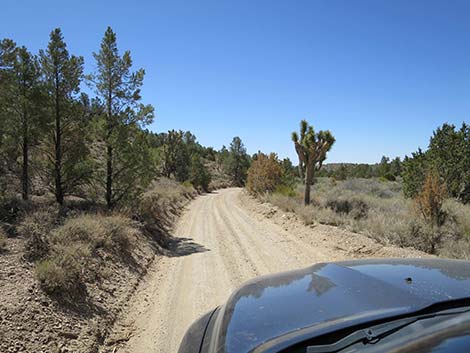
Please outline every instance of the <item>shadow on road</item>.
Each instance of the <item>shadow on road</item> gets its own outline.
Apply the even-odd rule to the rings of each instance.
[[[200,253],[205,252],[211,250],[204,246],[193,241],[193,238],[179,237],[177,238],[173,238],[169,241],[168,246],[168,250],[169,250],[166,254],[167,256],[172,257],[187,256],[196,253]]]

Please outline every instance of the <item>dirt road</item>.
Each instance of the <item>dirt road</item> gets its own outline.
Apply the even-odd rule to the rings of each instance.
[[[304,267],[319,262],[356,257],[338,246],[338,239],[326,239],[327,229],[318,228],[315,232],[317,238],[312,242],[312,237],[304,238],[302,233],[315,231],[311,228],[294,225],[299,228],[297,233],[253,211],[254,201],[243,195],[241,189],[231,188],[201,196],[192,202],[177,223],[174,234],[178,241],[171,256],[162,257],[148,275],[149,279],[137,290],[135,303],[131,304],[125,321],[121,324],[123,331],[130,333],[130,338],[124,347],[119,347],[117,351],[134,353],[147,352],[169,353],[176,352],[183,335],[190,324],[201,315],[224,302],[232,291],[245,281],[260,275]],[[373,243],[361,245],[359,249],[380,249],[384,248]]]

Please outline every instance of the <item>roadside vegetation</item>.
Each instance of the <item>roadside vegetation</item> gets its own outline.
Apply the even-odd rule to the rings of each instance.
[[[134,68],[131,53],[119,50],[116,33],[110,28],[106,29],[101,43],[93,54],[95,71],[85,73],[83,57],[70,53],[61,29],[51,31],[47,47],[35,53],[9,39],[0,40],[0,263],[0,285],[8,293],[19,291],[18,296],[11,294],[0,310],[1,316],[11,318],[5,321],[7,336],[0,341],[0,351],[6,351],[13,341],[30,352],[60,341],[51,321],[49,329],[52,339],[42,344],[35,341],[21,342],[22,332],[14,320],[29,321],[13,313],[14,303],[32,295],[39,302],[58,305],[53,314],[62,320],[70,320],[71,328],[84,319],[83,326],[91,325],[86,315],[96,316],[101,320],[112,320],[154,257],[166,251],[170,241],[169,228],[183,206],[197,194],[224,187],[244,185],[251,160],[240,137],[234,137],[228,148],[223,146],[220,150],[202,146],[190,131],[151,132],[147,129],[154,121],[154,108],[142,101],[141,91],[144,87],[145,69]],[[44,308],[25,303],[24,315],[31,315],[30,310],[42,312]],[[94,342],[76,341],[77,348],[103,339],[98,329]],[[66,333],[63,339],[78,335]],[[79,315],[70,317],[68,310]],[[47,351],[57,351],[52,345]]]
[[[142,102],[141,95],[145,73],[145,69],[134,69],[130,52],[118,50],[116,33],[110,28],[106,30],[99,49],[93,54],[96,70],[88,74],[84,73],[84,58],[69,52],[62,31],[58,28],[52,31],[47,47],[36,54],[8,39],[1,40],[0,45],[0,214],[0,249],[8,248],[8,237],[25,238],[25,258],[36,264],[36,276],[46,292],[73,294],[72,285],[79,285],[82,281],[78,277],[95,267],[89,259],[98,254],[97,249],[117,254],[121,251],[132,248],[136,235],[143,230],[161,232],[161,224],[167,226],[176,206],[196,192],[207,192],[215,188],[244,185],[250,159],[240,138],[235,136],[228,149],[224,147],[219,151],[201,146],[191,132],[170,130],[166,133],[153,133],[146,129],[154,120],[154,107]],[[91,88],[92,96],[83,91],[84,84]]]
[[[470,259],[470,207],[467,190],[470,186],[470,152],[470,128],[464,123],[459,130],[451,125],[445,124],[436,130],[430,140],[427,152],[419,151],[401,161],[397,158],[391,160],[385,156],[377,165],[324,165],[322,169],[316,168],[317,176],[312,180],[309,198],[305,197],[305,176],[301,177],[302,169],[292,167],[287,169],[281,169],[282,163],[272,154],[269,163],[258,164],[255,159],[248,173],[248,190],[262,200],[274,204],[284,211],[293,212],[307,225],[318,223],[340,227],[372,237],[381,243],[413,248],[430,253],[448,257],[466,259]],[[252,187],[260,183],[257,175],[268,175],[262,180],[271,181],[260,187]],[[301,134],[305,127],[302,121]]]

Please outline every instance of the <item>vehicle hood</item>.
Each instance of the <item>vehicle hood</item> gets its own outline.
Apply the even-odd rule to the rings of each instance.
[[[452,260],[430,259],[383,259],[381,260],[365,260],[320,264],[305,269],[257,278],[247,283],[234,292],[225,305],[221,307],[214,319],[210,342],[205,342],[213,348],[209,351],[221,353],[235,353],[258,352],[257,347],[263,345],[263,352],[269,352],[269,346],[283,347],[277,341],[289,334],[298,334],[307,329],[309,338],[314,337],[343,328],[362,323],[416,312],[436,303],[470,297],[470,262]]]

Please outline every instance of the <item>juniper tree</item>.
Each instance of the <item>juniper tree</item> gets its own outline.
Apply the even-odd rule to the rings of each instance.
[[[101,43],[100,51],[93,54],[97,64],[97,71],[88,77],[105,108],[104,125],[102,130],[104,142],[106,164],[105,169],[105,199],[109,210],[117,203],[114,189],[115,179],[119,177],[130,181],[129,174],[131,170],[135,172],[133,167],[130,171],[126,166],[126,162],[133,162],[132,159],[125,159],[115,155],[126,148],[121,148],[126,144],[130,134],[124,132],[126,128],[141,127],[151,123],[154,115],[152,106],[141,104],[140,89],[143,83],[145,72],[142,68],[134,72],[131,71],[132,63],[131,54],[126,50],[122,56],[118,52],[116,36],[112,29],[108,26]],[[141,166],[143,171],[146,166]],[[132,183],[127,187],[131,188]],[[119,161],[119,165],[115,165]]]
[[[314,128],[308,124],[306,120],[302,120],[300,124],[300,135],[296,132],[292,132],[292,140],[294,143],[295,149],[298,155],[300,168],[305,169],[305,176],[304,181],[305,185],[304,202],[305,205],[310,204],[310,190],[314,179],[315,171],[320,170],[328,152],[331,148],[335,141],[335,139],[329,131],[321,131],[315,133]]]
[[[390,173],[390,158],[383,155],[377,169],[378,175],[379,177],[386,178]]]
[[[402,165],[403,191],[405,197],[411,198],[415,198],[420,192],[425,179],[426,174],[428,170],[429,160],[428,162],[429,157],[427,153],[424,152],[419,148],[417,152],[412,153],[411,157],[405,156]]]
[[[393,176],[397,177],[401,175],[402,168],[402,164],[400,159],[401,158],[397,157],[393,159],[390,164],[390,172]]]
[[[445,181],[448,193],[453,197],[459,197],[463,187],[464,175],[466,171],[463,164],[465,160],[466,156],[464,144],[464,137],[463,133],[465,128],[465,123],[461,130],[457,130],[455,126],[450,124],[445,123],[434,131],[429,144],[428,155],[428,159],[439,174]]]
[[[51,32],[50,39],[47,49],[40,51],[40,63],[45,89],[47,93],[46,105],[49,118],[49,131],[45,144],[45,151],[46,158],[45,169],[47,179],[53,178],[53,189],[56,201],[63,206],[65,195],[73,193],[87,178],[91,171],[87,163],[88,150],[85,144],[84,135],[83,117],[80,110],[80,104],[77,98],[83,73],[83,58],[69,54],[61,30],[57,28]]]

